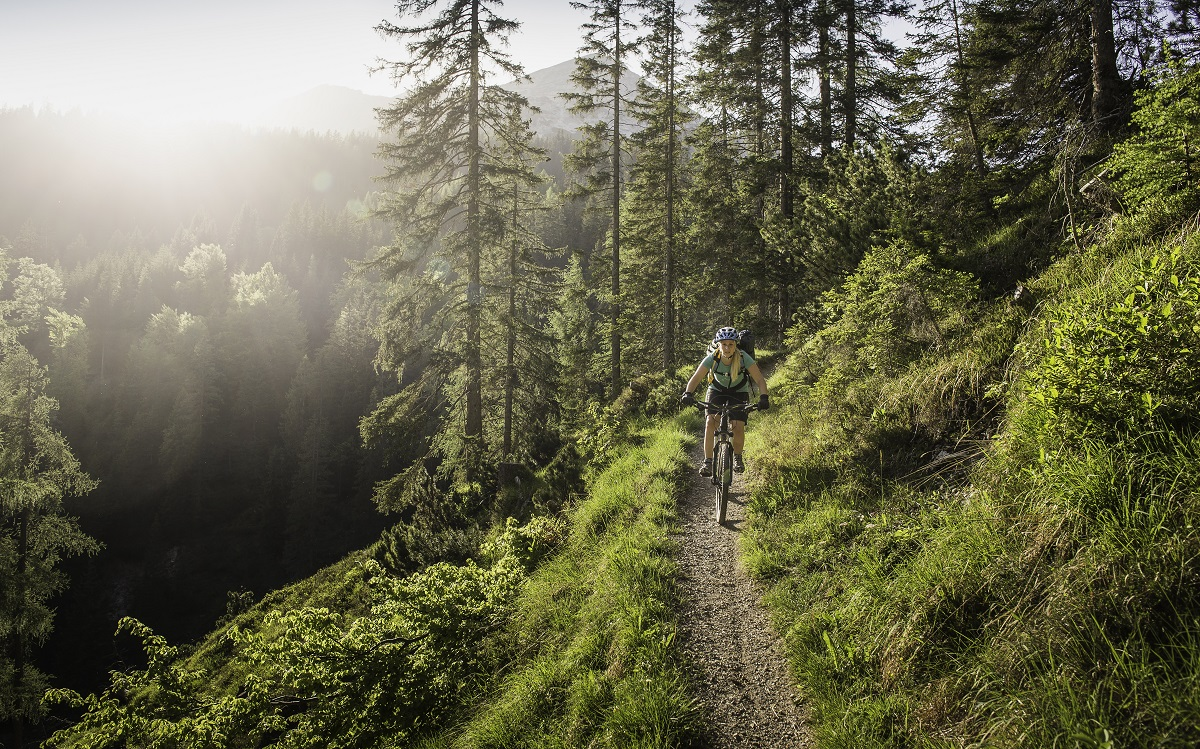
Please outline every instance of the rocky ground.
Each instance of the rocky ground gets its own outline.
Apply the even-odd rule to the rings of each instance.
[[[788,674],[780,640],[770,626],[765,610],[758,603],[760,594],[739,563],[736,541],[745,517],[743,481],[736,478],[724,525],[716,524],[712,483],[692,472],[687,490],[680,502],[680,581],[683,597],[679,636],[708,726],[701,745],[707,749],[777,749],[813,746],[805,726],[804,709]]]

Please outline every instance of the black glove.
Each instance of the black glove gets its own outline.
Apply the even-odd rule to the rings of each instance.
[[[680,402],[685,405],[690,406],[695,405],[695,398],[693,392],[685,392],[681,397]]]
[[[769,398],[768,394],[761,394],[759,400],[758,409],[762,411],[768,411],[770,407]]]

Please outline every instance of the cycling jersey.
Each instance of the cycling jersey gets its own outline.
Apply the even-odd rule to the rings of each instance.
[[[732,364],[726,365],[717,360],[715,354],[710,354],[702,361],[702,366],[708,368],[713,379],[709,385],[726,392],[742,392],[749,393],[751,389],[751,379],[749,375],[749,368],[755,364],[755,359],[745,352],[739,349],[738,354],[742,357],[737,381],[731,381]]]

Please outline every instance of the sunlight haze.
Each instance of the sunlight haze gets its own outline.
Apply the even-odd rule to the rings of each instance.
[[[252,125],[263,108],[321,85],[343,86],[377,96],[394,96],[396,88],[384,73],[368,74],[377,58],[398,59],[402,49],[394,42],[382,39],[374,27],[384,19],[396,21],[394,3],[378,0],[217,0],[173,2],[142,0],[41,0],[35,3],[1,0],[0,5],[0,107],[48,107],[59,110],[103,111],[149,124],[208,120]],[[530,72],[570,59],[579,46],[579,24],[585,17],[565,0],[508,0],[499,12],[523,24],[512,40],[511,55]]]

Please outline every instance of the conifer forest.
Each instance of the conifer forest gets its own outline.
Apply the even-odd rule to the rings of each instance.
[[[719,326],[753,330],[771,409],[750,419],[737,554],[779,639],[813,747],[1197,747],[1200,733],[1200,0],[569,0],[585,19],[565,105],[585,123],[572,133],[540,131],[509,46],[520,23],[499,0],[390,0],[376,29],[394,52],[378,69],[397,84],[375,134],[254,130],[216,124],[168,133],[132,132],[95,113],[0,109],[0,748],[97,749],[124,747],[717,747],[679,641],[678,505],[695,473],[702,419],[679,399]]]

